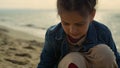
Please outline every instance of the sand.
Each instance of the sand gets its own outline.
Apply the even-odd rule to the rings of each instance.
[[[43,38],[39,38],[25,33],[23,32],[17,31],[9,28],[3,27],[5,26],[0,26],[0,68],[36,68],[38,63],[39,63],[40,55],[41,51],[43,46],[44,40]]]

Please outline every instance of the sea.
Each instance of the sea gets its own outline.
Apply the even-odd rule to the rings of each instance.
[[[19,9],[0,9],[0,25],[10,28],[15,30],[24,32],[38,37],[42,38],[46,37],[45,36],[46,31],[50,26],[58,24],[60,21],[59,15],[58,15],[56,10],[35,10]],[[98,10],[96,11],[96,15],[94,19],[97,21],[98,21],[106,25],[110,29],[117,48],[120,49],[120,10],[114,10],[110,9],[112,10],[102,9],[104,10]]]

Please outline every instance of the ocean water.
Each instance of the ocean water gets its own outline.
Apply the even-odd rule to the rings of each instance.
[[[45,33],[47,28],[54,24],[57,24],[58,17],[56,11],[54,10],[0,10],[0,25],[1,25],[17,30],[25,32],[33,35],[39,37],[44,38]]]
[[[39,37],[44,38],[45,33],[48,27],[50,27],[50,26],[58,23],[59,21],[60,23],[60,19],[55,10],[0,10],[0,25],[2,25],[10,28],[13,29],[25,32],[33,35]],[[112,33],[114,41],[115,41],[117,48],[119,48],[120,44],[120,10],[98,10],[96,13],[95,20],[96,20],[108,26]]]

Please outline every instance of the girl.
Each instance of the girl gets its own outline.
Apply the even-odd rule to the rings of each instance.
[[[97,0],[57,0],[57,6],[58,14],[60,17],[61,21],[60,23],[49,28],[46,33],[45,42],[43,50],[41,54],[40,61],[37,68],[120,68],[120,56],[117,50],[110,31],[106,26],[94,20],[93,21],[96,12],[95,5],[96,7]]]

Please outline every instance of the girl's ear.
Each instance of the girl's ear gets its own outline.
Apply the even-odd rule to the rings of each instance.
[[[96,13],[96,11],[95,9],[92,13],[92,17],[94,18]]]
[[[96,13],[96,10],[93,10],[90,15],[90,21],[93,21]]]

